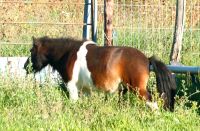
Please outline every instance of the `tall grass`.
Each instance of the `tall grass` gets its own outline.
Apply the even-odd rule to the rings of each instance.
[[[193,101],[191,108],[187,108],[184,103],[188,102],[187,96],[177,100],[175,111],[174,113],[163,111],[161,107],[159,111],[152,111],[146,107],[144,102],[140,100],[136,96],[131,93],[127,94],[127,98],[120,106],[118,103],[118,95],[114,94],[110,95],[108,100],[106,101],[103,93],[99,92],[94,92],[91,97],[82,96],[76,103],[71,102],[61,90],[59,87],[54,85],[49,82],[44,83],[42,86],[35,82],[30,78],[4,77],[0,77],[0,130],[166,130],[195,130],[200,128],[199,121],[200,123],[200,118],[196,111],[197,107]]]
[[[157,56],[163,61],[167,64],[169,64],[170,58],[170,53],[172,48],[173,38],[173,34],[171,30],[161,30],[163,29],[157,30],[150,30],[146,31],[145,29],[138,30],[140,31],[134,30],[128,30],[124,29],[126,30],[115,30],[114,33],[113,40],[113,44],[116,46],[128,46],[139,49],[140,50],[149,57],[153,55]],[[181,61],[180,61],[183,65],[194,66],[199,66],[200,64],[200,44],[199,40],[200,40],[199,36],[200,32],[198,31],[191,31],[187,30],[184,34],[181,53]],[[103,45],[103,40],[99,37],[98,42],[99,45]],[[102,34],[100,31],[99,35],[100,37]]]
[[[169,58],[172,46],[172,39],[173,37],[171,31],[168,31],[162,30],[151,32],[153,31],[145,31],[141,30],[140,32],[135,31],[133,32],[129,31],[124,32],[121,30],[117,30],[116,35],[115,37],[114,35],[114,45],[121,46],[130,46],[139,49],[149,57],[152,55],[156,55],[157,56],[163,61],[167,64],[169,64]],[[185,65],[196,66],[200,65],[200,59],[199,61],[200,55],[200,51],[199,36],[200,32],[198,31],[192,31],[193,35],[191,37],[191,31],[185,31],[183,42],[183,45],[181,53],[181,63]],[[32,40],[31,42],[31,37],[30,35],[29,41],[30,45],[1,45],[0,48],[0,56],[26,56],[31,55],[29,51],[31,46]],[[103,39],[101,39],[101,31],[99,31],[99,38],[97,44],[102,46],[103,44]],[[76,38],[75,35],[74,38]]]
[[[0,56],[3,57],[1,56],[12,57],[22,56],[26,56],[30,55],[30,51],[29,51],[32,45],[1,45],[0,48]]]
[[[200,128],[199,106],[197,102],[200,103],[199,96],[199,85],[192,85],[191,80],[188,76],[186,77],[181,75],[177,77],[178,89],[177,101],[175,107],[175,112],[171,113],[172,112],[163,111],[160,103],[160,110],[155,112],[146,107],[144,102],[138,99],[139,98],[131,93],[127,94],[127,99],[120,106],[118,103],[118,94],[111,94],[106,102],[104,93],[95,91],[91,97],[82,97],[75,103],[71,102],[61,90],[59,86],[51,83],[48,81],[42,84],[37,83],[36,84],[32,78],[25,78],[11,77],[9,73],[7,76],[0,75],[0,130],[137,130],[195,130]],[[149,52],[155,53],[161,56],[163,60],[168,61],[168,56],[162,55],[163,51],[170,45],[159,45],[153,44],[144,46],[146,41],[143,41],[139,36],[132,38],[126,36],[125,43],[128,46],[132,46],[140,49],[148,55],[152,55]],[[15,45],[12,50],[5,47],[1,48],[1,52],[4,56],[29,55],[29,51],[30,46],[19,46],[17,50]],[[147,87],[155,89],[155,78],[152,76]],[[199,62],[197,57],[191,57],[190,55],[183,57],[186,59],[192,58],[197,64]],[[132,45],[127,43],[131,43],[138,40],[142,43],[141,45],[137,43]],[[195,101],[189,101],[193,96]],[[125,41],[123,40],[119,39],[119,43]],[[190,52],[186,53],[190,54]]]

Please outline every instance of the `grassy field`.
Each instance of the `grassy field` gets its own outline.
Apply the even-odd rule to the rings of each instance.
[[[199,107],[200,101],[200,87],[198,82],[192,84],[191,75],[177,75],[177,79],[178,89],[176,99],[175,112],[164,111],[161,107],[158,111],[152,111],[148,109],[143,101],[139,100],[137,96],[130,93],[127,94],[127,98],[122,104],[118,105],[118,94],[111,94],[106,102],[104,93],[95,91],[91,97],[82,96],[76,103],[71,102],[60,88],[60,86],[47,81],[43,84],[35,83],[31,77],[25,78],[19,78],[16,76],[11,77],[11,74],[4,76],[0,73],[0,131],[15,131],[30,130],[34,131],[59,130],[129,130],[138,131],[142,130],[149,131],[165,131],[178,130],[195,131],[200,130],[200,111]],[[170,6],[175,4],[175,0],[165,1],[149,0],[143,1],[135,0],[135,4],[157,5],[159,1],[159,6],[135,7],[131,9],[131,7],[116,6],[113,20],[114,28],[114,45],[135,47],[139,49],[148,56],[155,55],[167,64],[169,64],[169,57],[173,36],[173,28],[175,16],[175,8]],[[29,50],[31,46],[31,37],[34,36],[38,37],[46,35],[54,37],[69,37],[82,38],[82,25],[67,25],[35,24],[3,24],[0,27],[0,56],[30,56]],[[81,23],[83,16],[83,5],[68,5],[69,0],[64,0],[65,4],[54,4],[56,5],[47,4],[16,3],[16,4],[9,3],[1,5],[0,14],[1,22],[44,22],[57,23],[61,22],[72,23]],[[181,63],[185,65],[200,66],[200,31],[191,29],[199,29],[199,6],[194,7],[188,4],[186,11],[187,15],[186,22],[186,29],[184,34]],[[99,6],[98,31],[98,44],[103,45],[103,6]],[[154,89],[156,85],[154,76],[152,75],[149,82],[148,87]],[[199,0],[186,1],[195,5],[199,5]],[[118,3],[130,4],[130,0],[123,1],[117,0]],[[77,3],[82,3],[82,0],[76,0]],[[158,99],[160,108],[162,102]],[[196,79],[200,80],[200,73]],[[40,0],[40,2],[47,2],[44,0]],[[39,1],[32,0],[33,3]],[[21,44],[22,43],[27,43],[27,45]],[[50,0],[53,2],[58,1]]]
[[[72,103],[60,89],[58,85],[51,84],[47,81],[41,85],[37,84],[30,78],[25,78],[9,77],[11,76],[4,77],[0,75],[0,130],[59,130],[135,130],[152,130],[159,130],[163,131],[170,130],[195,130],[200,129],[200,111],[198,103],[200,103],[199,83],[195,84],[192,84],[191,79],[189,75],[178,75],[177,77],[178,91],[176,107],[173,113],[161,110],[163,109],[161,107],[159,111],[154,112],[147,108],[144,102],[138,99],[135,95],[131,94],[127,95],[127,100],[121,105],[118,104],[118,98],[116,94],[110,95],[108,101],[104,101],[105,97],[103,93],[95,91],[91,97],[82,97],[77,103]],[[121,37],[125,34],[118,34],[119,36],[115,44],[123,46],[125,45],[135,47],[143,51],[148,56],[155,54],[166,63],[168,63],[170,50],[171,40],[166,37],[151,36],[153,38],[147,39],[148,34],[143,33],[139,34],[126,35],[128,37]],[[199,56],[193,53],[198,52],[199,48],[191,47],[191,42],[194,43],[200,38],[196,37],[191,41],[187,40],[186,36],[184,40],[187,45],[184,45],[182,57],[182,62],[187,65],[200,65]],[[3,45],[1,48],[1,56],[26,56],[30,55],[29,51],[30,45]],[[149,83],[148,87],[155,88],[155,79],[153,76]],[[166,44],[158,43],[165,40]]]
[[[132,130],[136,131],[143,130],[159,130],[163,131],[180,130],[185,130],[190,131],[200,129],[200,118],[197,109],[197,102],[190,102],[186,94],[181,97],[177,97],[175,112],[172,113],[164,110],[152,111],[146,107],[144,102],[140,100],[134,95],[130,93],[127,94],[126,99],[122,104],[118,105],[118,98],[117,94],[109,95],[107,102],[103,93],[99,92],[94,92],[91,97],[82,96],[76,103],[71,102],[60,89],[59,87],[47,82],[40,85],[34,82],[31,77],[29,78],[4,77],[0,76],[0,83],[0,130],[13,130],[17,131],[26,130],[75,130]],[[187,107],[185,104],[189,102],[191,106]],[[151,87],[155,87],[154,83],[150,83]],[[187,84],[183,82],[182,84]]]
[[[82,97],[77,103],[72,103],[62,91],[58,85],[52,84],[48,81],[40,85],[35,83],[31,78],[23,78],[11,77],[10,74],[7,76],[0,76],[0,130],[44,130],[135,130],[148,130],[159,130],[163,131],[170,130],[196,130],[200,129],[200,111],[198,103],[200,103],[199,83],[193,84],[189,75],[177,75],[178,92],[175,112],[171,113],[172,112],[163,111],[161,107],[159,111],[154,112],[147,108],[144,102],[140,100],[134,95],[130,93],[127,96],[127,100],[121,105],[118,104],[118,98],[117,94],[110,95],[108,101],[104,101],[105,97],[102,92],[94,92],[91,97]],[[141,38],[147,34],[139,35],[133,34],[134,37],[126,37],[126,39],[118,39],[118,43],[115,45],[125,45],[135,47],[140,49],[149,56],[155,54],[161,58],[166,64],[169,60],[169,52],[170,40],[164,39],[167,44],[155,44],[155,39],[159,42],[158,37],[150,39],[150,44],[145,44],[148,40]],[[25,56],[29,55],[29,51],[30,45],[13,45],[7,46],[5,45],[0,47],[2,56]],[[198,52],[198,48],[193,48],[193,51],[187,52],[186,47],[182,50],[188,54],[182,58],[184,64],[193,65],[200,65],[199,57],[193,55],[194,52]],[[152,76],[147,87],[155,88],[155,78]],[[134,42],[137,44],[127,44]],[[164,36],[159,39],[163,40]],[[188,46],[190,45],[188,40]]]

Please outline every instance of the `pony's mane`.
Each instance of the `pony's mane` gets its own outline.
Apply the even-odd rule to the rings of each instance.
[[[56,46],[54,45],[58,46],[59,45],[65,47],[66,43],[67,43],[69,47],[69,44],[80,44],[84,42],[84,40],[80,40],[69,37],[68,38],[64,37],[56,38],[50,38],[46,36],[42,37],[37,39],[41,42],[41,43],[46,44],[46,45],[50,43],[52,46]]]
[[[43,45],[43,48],[41,49],[48,51],[45,53],[49,55],[47,56],[53,61],[49,62],[53,65],[55,62],[56,61],[63,59],[65,59],[67,58],[69,53],[71,52],[72,53],[78,51],[80,47],[84,42],[84,40],[79,40],[72,38],[68,37],[70,38],[62,38],[64,37],[58,38],[51,38],[44,36],[46,37],[41,37],[36,39],[36,41],[37,41]]]

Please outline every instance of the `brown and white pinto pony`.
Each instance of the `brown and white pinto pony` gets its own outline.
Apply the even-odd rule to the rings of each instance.
[[[78,100],[78,91],[82,88],[96,88],[109,93],[112,93],[119,90],[119,84],[126,85],[124,90],[122,90],[124,94],[127,90],[134,91],[132,92],[138,91],[140,98],[146,100],[147,105],[153,108],[157,108],[157,104],[151,101],[151,96],[147,89],[147,84],[149,77],[150,65],[152,65],[156,75],[157,85],[158,92],[164,96],[164,108],[173,111],[175,99],[174,100],[176,86],[175,81],[171,73],[163,63],[153,57],[148,58],[141,52],[135,48],[127,47],[112,46],[106,47],[97,46],[93,41],[77,40],[70,38],[54,38],[42,37],[40,38],[33,38],[33,46],[30,51],[31,53],[31,59],[33,71],[35,73],[39,71],[49,64],[56,70],[58,71],[66,85],[67,90],[69,91],[69,95],[70,99],[74,100]],[[24,68],[28,71],[27,67],[29,63],[29,59],[25,64]]]

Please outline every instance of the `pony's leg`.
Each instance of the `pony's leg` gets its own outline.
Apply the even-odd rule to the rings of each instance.
[[[147,87],[144,87],[139,89],[139,94],[140,98],[144,99],[146,101],[146,105],[154,111],[154,110],[158,110],[158,107],[157,102],[152,102],[151,95],[146,88]]]
[[[68,91],[69,91],[69,98],[74,101],[78,100],[78,89],[76,85],[76,82],[73,81],[69,81],[66,86]]]
[[[153,110],[157,110],[158,108],[157,102],[152,102],[152,98],[150,93],[149,92],[147,88],[147,84],[149,76],[143,77],[145,76],[141,77],[141,79],[138,79],[135,87],[137,87],[136,91],[137,90],[138,90],[139,96],[140,98],[146,101],[146,105],[152,109]]]
[[[88,96],[88,97],[92,95],[92,88],[88,86],[82,86],[80,90],[79,91],[80,96]]]
[[[122,83],[120,83],[119,86],[119,92],[118,90],[119,98],[118,103],[120,103],[124,100],[124,96],[127,92],[128,91],[128,87],[127,87]]]

